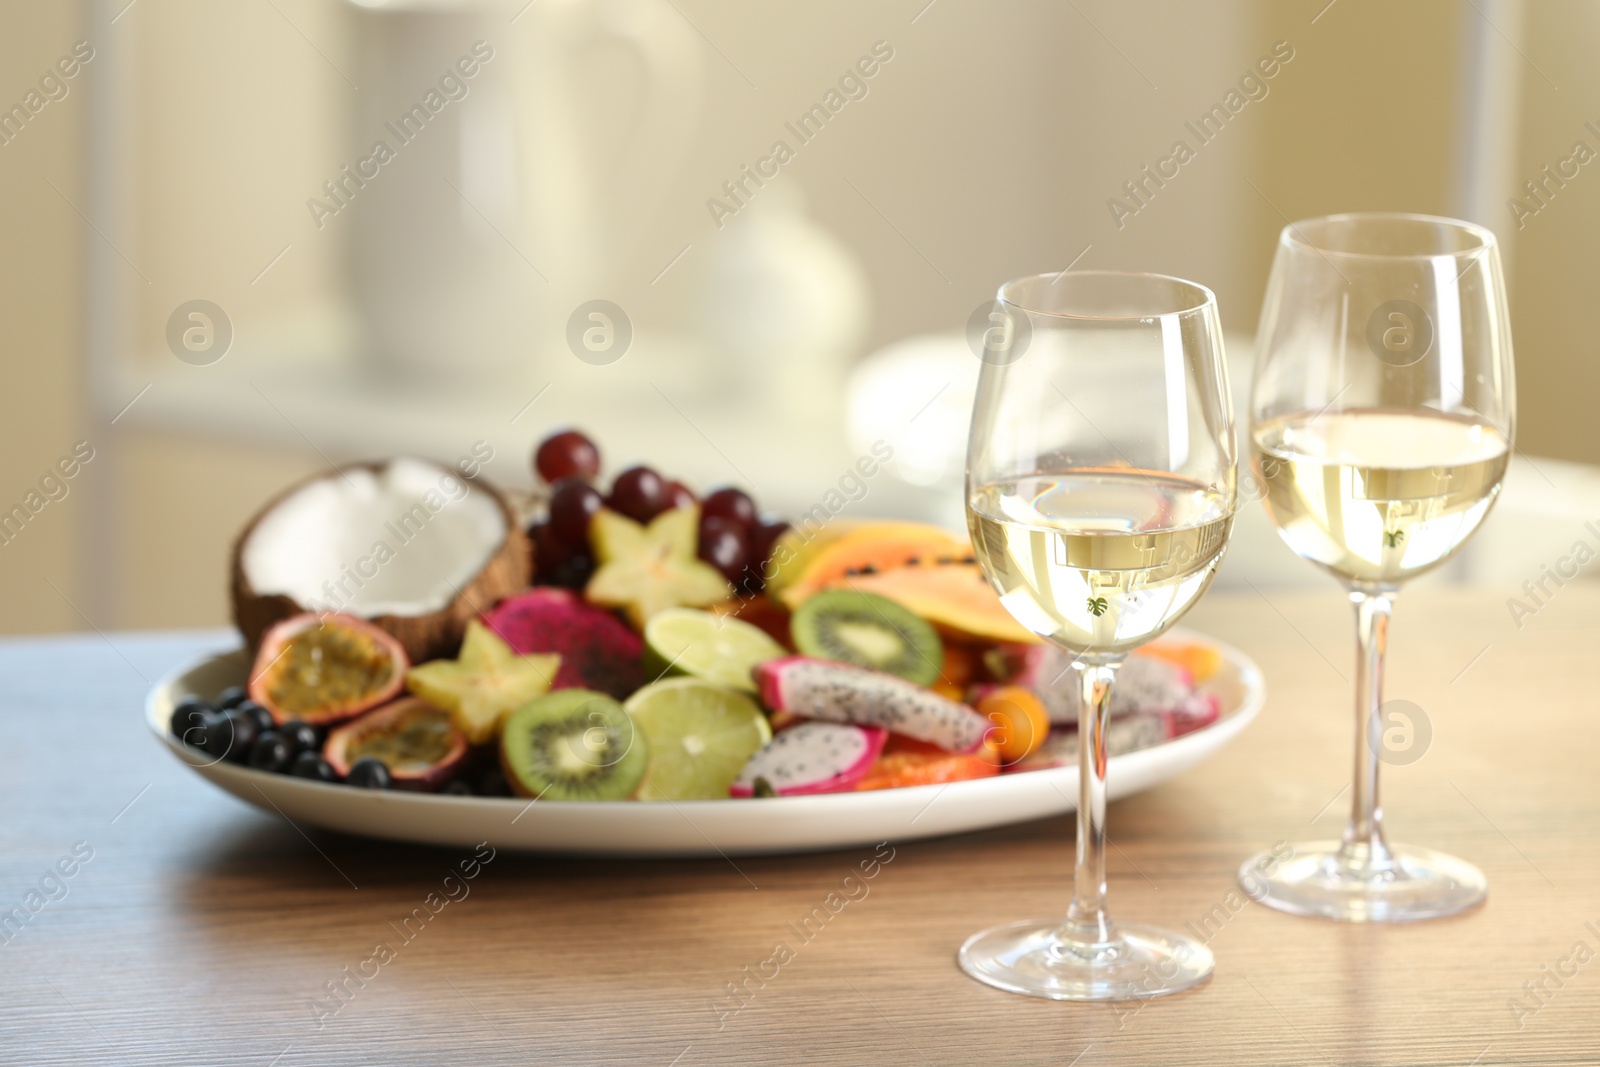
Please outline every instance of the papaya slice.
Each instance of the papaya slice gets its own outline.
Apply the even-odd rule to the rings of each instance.
[[[769,582],[769,589],[792,609],[816,592],[840,583],[843,578],[854,576],[870,567],[876,570],[904,566],[912,559],[932,561],[939,557],[960,559],[971,553],[967,540],[938,527],[913,522],[872,522],[852,529],[826,543],[806,546],[810,551],[798,552],[792,560],[778,565],[776,575]]]
[[[931,744],[892,734],[885,749],[855,789],[862,791],[934,784],[996,776],[1000,769],[993,751],[987,747],[974,754],[951,753]]]
[[[1007,612],[973,556],[968,539],[932,525],[905,522],[873,522],[855,528],[819,547],[813,546],[782,563],[769,586],[775,596],[792,609],[824,589],[841,587],[883,596],[900,604],[946,633],[970,640],[1028,643],[1039,640]]]
[[[898,603],[945,633],[969,639],[978,638],[997,642],[1037,643],[1039,638],[1020,624],[1005,608],[977,563],[959,561],[926,565],[904,566],[851,577],[841,582],[860,592],[877,594]]]

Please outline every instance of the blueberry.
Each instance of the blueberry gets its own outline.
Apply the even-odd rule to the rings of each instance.
[[[230,709],[235,716],[247,716],[255,722],[258,734],[277,728],[276,723],[271,713],[265,708],[251,700],[244,700]]]
[[[346,784],[357,787],[382,790],[390,788],[392,784],[392,777],[387,766],[379,760],[371,757],[365,757],[356,761],[351,767],[346,779]]]
[[[245,762],[253,745],[262,732],[256,719],[248,712],[236,707],[228,712],[222,713],[229,723],[231,730],[230,744],[228,756],[237,762]]]
[[[292,754],[297,755],[308,752],[320,754],[321,741],[314,727],[300,720],[293,720],[278,728],[279,733],[289,742]]]
[[[234,725],[226,714],[214,711],[206,711],[201,714],[200,721],[187,743],[194,744],[207,754],[218,759],[226,758],[232,745],[234,734]]]
[[[243,703],[247,698],[247,692],[244,687],[236,685],[226,688],[215,698],[214,705],[219,710],[229,710]]]
[[[451,781],[441,791],[444,795],[460,796],[471,796],[475,794],[469,783],[461,779]]]
[[[288,772],[293,776],[329,783],[339,782],[339,777],[331,765],[314,751],[302,751],[295,757]]]
[[[292,758],[290,743],[278,732],[269,730],[261,733],[250,749],[247,762],[250,767],[270,773],[281,773],[289,768]]]
[[[199,745],[199,734],[191,732],[201,725],[202,717],[213,709],[206,702],[191,698],[179,703],[174,710],[169,721],[169,727],[173,736],[186,744]]]

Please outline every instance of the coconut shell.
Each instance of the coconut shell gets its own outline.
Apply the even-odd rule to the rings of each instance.
[[[462,479],[471,491],[487,493],[500,509],[506,524],[506,538],[490,556],[481,570],[440,611],[419,615],[381,615],[368,620],[400,641],[412,663],[457,656],[468,622],[486,612],[500,600],[526,589],[531,582],[532,550],[507,496],[482,479]],[[283,501],[315,481],[341,475],[335,470],[304,479],[275,496],[250,519],[232,545],[230,593],[233,620],[253,655],[268,628],[296,614],[316,609],[281,594],[258,594],[250,585],[243,568],[243,547],[259,523]],[[384,461],[349,464],[346,469],[380,470],[388,464]]]

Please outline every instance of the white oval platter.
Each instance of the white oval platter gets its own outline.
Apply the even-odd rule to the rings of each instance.
[[[210,696],[245,679],[249,665],[243,650],[205,657],[175,671],[151,688],[145,710],[148,727],[173,756],[228,793],[297,824],[364,836],[444,846],[470,847],[484,841],[515,850],[594,855],[699,856],[770,854],[853,847],[961,833],[1062,814],[1075,810],[1079,774],[1075,766],[1012,773],[984,779],[866,792],[759,799],[670,802],[535,802],[512,798],[466,797],[359,789],[268,773],[214,760],[177,742],[167,728],[175,703],[191,695]],[[1201,687],[1219,695],[1222,714],[1213,724],[1156,746],[1111,757],[1107,772],[1109,797],[1114,800],[1146,790],[1198,764],[1225,746],[1255,718],[1265,701],[1265,685],[1258,667],[1239,650],[1191,632],[1173,631],[1172,638],[1209,644],[1222,653],[1223,667]]]

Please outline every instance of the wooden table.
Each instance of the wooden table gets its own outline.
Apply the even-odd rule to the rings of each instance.
[[[7,1064],[630,1064],[687,1067],[703,1064],[1564,1064],[1600,1062],[1600,960],[1577,963],[1575,943],[1600,953],[1600,709],[1596,709],[1600,592],[1570,584],[1517,631],[1501,592],[1455,591],[1402,595],[1392,636],[1389,697],[1414,701],[1432,722],[1432,746],[1418,762],[1384,769],[1391,836],[1467,856],[1491,878],[1488,904],[1463,917],[1400,928],[1341,926],[1288,917],[1249,903],[1212,929],[1218,970],[1206,985],[1168,1000],[1116,1007],[1055,1004],[998,993],[960,974],[953,953],[965,935],[1001,920],[1049,915],[1065,907],[1072,822],[1056,819],[956,838],[899,845],[878,877],[737,1012],[728,1012],[725,983],[744,980],[868,852],[707,861],[623,862],[519,856],[502,851],[408,943],[391,928],[424,902],[466,854],[301,832],[211,789],[148,738],[138,709],[148,680],[223,635],[111,635],[0,643],[5,746],[0,751],[0,913],[40,888],[58,896],[0,942],[0,1062]],[[1351,753],[1352,620],[1332,587],[1318,592],[1211,595],[1189,622],[1245,649],[1263,665],[1271,693],[1266,711],[1234,747],[1176,781],[1111,808],[1113,910],[1180,928],[1227,904],[1240,859],[1272,842],[1338,835]],[[401,944],[387,963],[365,964],[380,940]],[[45,878],[65,858],[73,876]]]

